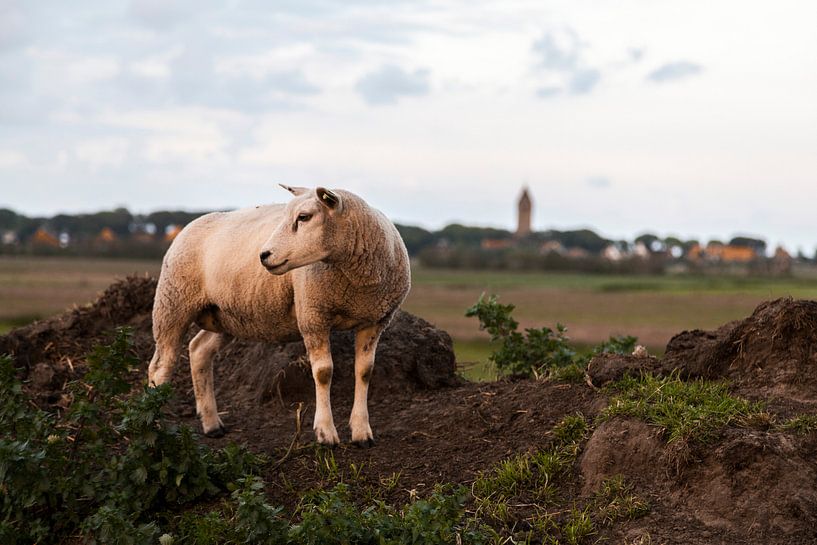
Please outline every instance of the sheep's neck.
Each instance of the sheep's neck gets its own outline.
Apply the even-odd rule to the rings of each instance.
[[[385,244],[386,237],[381,227],[372,222],[368,221],[366,225],[354,225],[352,231],[348,235],[349,244],[344,254],[332,262],[333,267],[340,271],[350,284],[357,286],[370,286],[379,284],[382,280],[382,275],[390,267],[388,251]]]

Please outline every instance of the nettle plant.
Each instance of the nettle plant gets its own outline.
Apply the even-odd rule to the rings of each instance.
[[[261,463],[259,458],[236,446],[214,451],[198,443],[191,429],[168,422],[161,411],[173,394],[169,386],[145,389],[132,396],[127,377],[138,360],[132,355],[129,332],[121,328],[110,345],[97,347],[88,357],[88,370],[84,377],[68,385],[73,402],[61,417],[38,408],[27,398],[10,357],[0,357],[0,544],[58,542],[60,536],[82,534],[88,543],[148,543],[154,541],[159,529],[149,515],[230,488],[236,481]]]
[[[490,357],[499,371],[507,374],[537,377],[550,374],[569,378],[584,369],[592,357],[601,353],[629,354],[634,350],[637,338],[629,336],[619,336],[613,337],[597,346],[588,353],[580,354],[570,345],[566,327],[557,323],[555,330],[547,327],[537,328],[526,328],[523,333],[518,330],[519,324],[511,315],[516,306],[512,304],[503,305],[498,302],[495,294],[487,297],[483,294],[474,306],[467,309],[465,316],[478,318],[481,330],[485,330],[491,335],[491,342],[499,345]]]

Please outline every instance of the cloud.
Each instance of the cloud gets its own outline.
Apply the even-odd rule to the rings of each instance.
[[[131,0],[129,11],[132,17],[145,26],[160,31],[168,30],[176,26],[183,21],[190,18],[194,13],[195,4],[188,0]]]
[[[369,73],[361,77],[354,88],[369,105],[384,105],[395,104],[400,97],[409,96],[419,96],[426,95],[430,92],[429,77],[430,72],[425,69],[418,69],[413,72],[407,72],[395,65],[384,65],[377,70]]]
[[[646,77],[649,81],[660,83],[682,79],[700,74],[703,70],[702,66],[698,64],[686,61],[677,61],[665,64],[650,72]]]
[[[19,151],[13,150],[0,149],[0,168],[8,168],[21,166],[27,163],[27,159],[25,155]]]
[[[111,55],[87,55],[68,53],[58,49],[30,48],[26,54],[35,62],[43,82],[50,86],[52,82],[59,82],[61,89],[51,89],[52,92],[63,93],[66,85],[73,85],[80,86],[97,83],[104,80],[109,80],[117,76],[121,70],[121,65],[118,59]]]
[[[74,153],[79,160],[86,163],[93,172],[107,166],[114,167],[120,167],[127,159],[129,147],[129,143],[126,139],[117,137],[110,137],[85,140],[77,143],[74,148]]]
[[[536,90],[536,96],[540,98],[551,98],[559,95],[562,91],[561,87],[551,86],[540,87],[540,88]]]
[[[532,48],[537,58],[536,67],[547,74],[551,80],[558,83],[544,86],[537,89],[536,96],[543,98],[550,98],[565,93],[572,95],[581,95],[590,93],[601,80],[602,74],[600,70],[587,64],[583,58],[583,51],[585,47],[576,32],[571,29],[556,30],[547,32],[534,43]]]
[[[313,95],[321,92],[320,88],[309,81],[302,72],[294,70],[270,74],[263,80],[264,84],[277,91],[283,93],[297,95]]]
[[[19,4],[13,0],[0,0],[0,51],[14,47],[22,43],[26,33],[26,17]]]
[[[576,71],[573,73],[569,83],[569,90],[571,94],[577,95],[586,94],[592,91],[600,81],[601,75],[600,71],[596,69],[582,69]]]
[[[571,71],[575,69],[580,61],[580,54],[582,45],[576,33],[570,29],[567,29],[562,31],[550,32],[545,33],[539,40],[534,43],[533,49],[539,56],[539,66],[547,70],[566,71]]]
[[[611,180],[607,177],[603,176],[593,176],[586,178],[585,183],[590,187],[596,189],[604,189],[609,188],[612,184]]]

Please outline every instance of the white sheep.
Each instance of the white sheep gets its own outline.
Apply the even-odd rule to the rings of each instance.
[[[355,330],[355,391],[350,423],[352,441],[358,444],[374,443],[368,417],[367,394],[378,339],[410,289],[410,271],[407,250],[396,228],[386,217],[350,191],[283,187],[296,196],[286,205],[272,205],[204,215],[189,224],[178,235],[164,257],[153,308],[153,330],[156,348],[148,370],[149,385],[159,385],[167,381],[177,360],[184,334],[193,321],[203,329],[189,343],[191,372],[197,409],[205,435],[218,437],[226,432],[218,414],[214,391],[212,359],[216,352],[233,338],[261,341],[280,342],[304,339],[316,388],[315,434],[319,444],[339,444],[330,403],[330,385],[334,367],[330,351],[330,330]]]

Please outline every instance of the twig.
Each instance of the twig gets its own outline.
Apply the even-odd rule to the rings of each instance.
[[[281,466],[289,457],[298,441],[301,434],[301,415],[303,408],[303,402],[299,402],[295,410],[296,430],[288,449],[282,458],[276,462],[272,469],[274,470]]]

